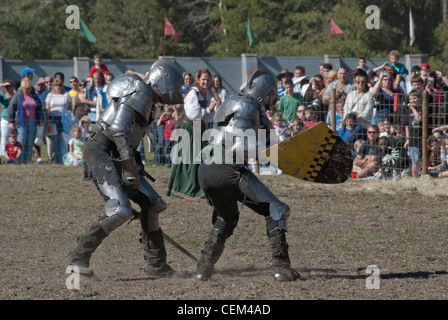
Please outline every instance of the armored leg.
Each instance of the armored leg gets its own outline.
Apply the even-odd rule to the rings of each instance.
[[[76,266],[79,268],[80,274],[87,276],[93,276],[93,271],[89,268],[91,255],[108,235],[101,227],[100,223],[98,222],[93,223],[89,230],[80,238],[77,247],[69,253],[70,261],[70,265]]]
[[[278,281],[294,281],[301,278],[300,274],[296,271],[290,267],[291,264],[288,252],[289,245],[287,244],[286,237],[286,231],[280,227],[279,221],[274,220],[270,217],[267,217],[266,221],[267,235],[269,243],[272,258],[271,263],[272,272],[275,280]]]
[[[144,254],[144,258],[146,262],[145,272],[151,276],[171,276],[175,271],[167,264],[166,259],[167,255],[164,244],[163,234],[159,224],[159,214],[167,208],[166,204],[153,188],[149,184],[145,179],[142,179],[139,190],[130,198],[137,203],[138,203],[141,208],[141,243],[143,244]]]
[[[106,181],[104,184],[97,186],[106,201],[105,210],[105,215],[98,221],[93,224],[90,228],[80,239],[76,248],[70,252],[70,265],[78,266],[81,274],[88,276],[93,276],[93,271],[89,268],[90,262],[90,258],[93,253],[107,236],[126,221],[132,218],[132,208],[126,194],[121,187],[108,185]]]
[[[165,249],[162,231],[160,228],[155,231],[145,232],[142,227],[142,241],[144,252],[144,258],[147,263],[145,268],[145,272],[149,275],[154,276],[170,276],[175,272],[166,262],[167,253]]]
[[[233,231],[236,226],[237,222],[229,223],[225,221],[220,217],[217,217],[204,248],[201,252],[202,254],[200,258],[197,266],[196,277],[197,279],[205,281],[209,280],[213,272],[215,263],[218,261],[222,254],[225,247],[225,243],[227,238],[232,235]]]

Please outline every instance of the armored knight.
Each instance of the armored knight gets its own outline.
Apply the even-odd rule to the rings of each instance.
[[[257,213],[265,217],[267,236],[269,242],[272,258],[271,265],[274,279],[278,281],[293,281],[300,278],[299,274],[290,267],[290,259],[288,253],[288,245],[286,241],[287,221],[290,214],[290,207],[278,199],[247,167],[248,156],[258,149],[265,147],[265,141],[259,133],[259,129],[273,129],[264,112],[276,103],[278,96],[276,82],[267,71],[259,69],[250,78],[243,92],[239,95],[228,97],[216,112],[214,119],[215,128],[212,132],[208,144],[203,150],[203,157],[204,161],[199,167],[198,173],[200,186],[204,191],[207,199],[214,209],[212,220],[213,227],[206,242],[197,266],[196,278],[202,280],[208,280],[212,275],[214,268],[224,249],[226,239],[232,235],[239,218],[238,202],[242,202]],[[255,135],[255,139],[247,139],[247,131]]]
[[[181,90],[182,78],[172,61],[161,59],[154,63],[144,79],[136,74],[124,74],[119,76],[110,83],[107,89],[107,94],[110,99],[108,106],[95,125],[92,133],[85,145],[83,153],[83,158],[86,180],[92,180],[105,201],[105,214],[89,228],[80,239],[76,248],[70,252],[70,265],[79,267],[79,273],[90,277],[94,273],[89,267],[91,255],[107,236],[124,223],[139,214],[141,223],[141,233],[145,259],[147,263],[145,270],[146,274],[161,276],[171,275],[174,271],[166,262],[166,254],[163,237],[158,218],[159,214],[166,209],[166,204],[145,178],[150,176],[146,173],[137,148],[153,119],[156,109],[156,104],[173,104],[182,103]],[[142,209],[138,214],[132,207],[131,201],[135,202]]]

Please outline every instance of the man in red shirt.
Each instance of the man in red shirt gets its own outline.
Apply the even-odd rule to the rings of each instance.
[[[15,132],[11,132],[10,134],[9,132],[9,143],[7,143],[5,150],[5,163],[8,164],[12,163],[15,164],[19,164],[22,151],[22,147],[21,143],[17,141],[17,135]]]

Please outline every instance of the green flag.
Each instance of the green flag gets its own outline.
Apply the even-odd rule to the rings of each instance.
[[[247,34],[249,42],[249,46],[251,46],[253,41],[253,35],[251,27],[250,18],[248,18],[247,27]]]
[[[88,28],[87,26],[82,19],[80,19],[81,25],[80,35],[85,36],[86,36],[88,41],[93,42],[97,42],[97,39],[95,37]]]

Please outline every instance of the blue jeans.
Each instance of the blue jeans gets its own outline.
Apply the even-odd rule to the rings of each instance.
[[[164,147],[165,153],[166,165],[169,169],[171,166],[170,153],[174,145],[174,141],[168,140],[164,140]]]
[[[141,155],[141,159],[145,164],[146,160],[145,150],[144,143],[144,137],[143,137],[137,149],[137,150],[140,154]]]
[[[159,126],[155,125],[153,126],[154,132],[154,138],[153,142],[155,145],[155,150],[154,157],[152,163],[153,165],[162,164],[164,163],[163,149],[164,141],[164,135],[163,130],[164,132],[164,126]]]
[[[64,154],[68,152],[68,148],[66,143],[62,136],[63,128],[62,121],[62,117],[60,116],[51,116],[50,114],[50,122],[56,124],[57,131],[57,135],[56,135],[49,137],[52,140],[53,148],[55,156],[55,160],[57,164],[63,164],[63,158]]]
[[[34,142],[36,135],[36,128],[37,128],[35,119],[29,121],[25,121],[24,125],[17,128],[18,134],[17,140],[22,144],[22,154],[20,158],[20,163],[27,163],[31,162],[31,159],[33,154],[33,150]]]

